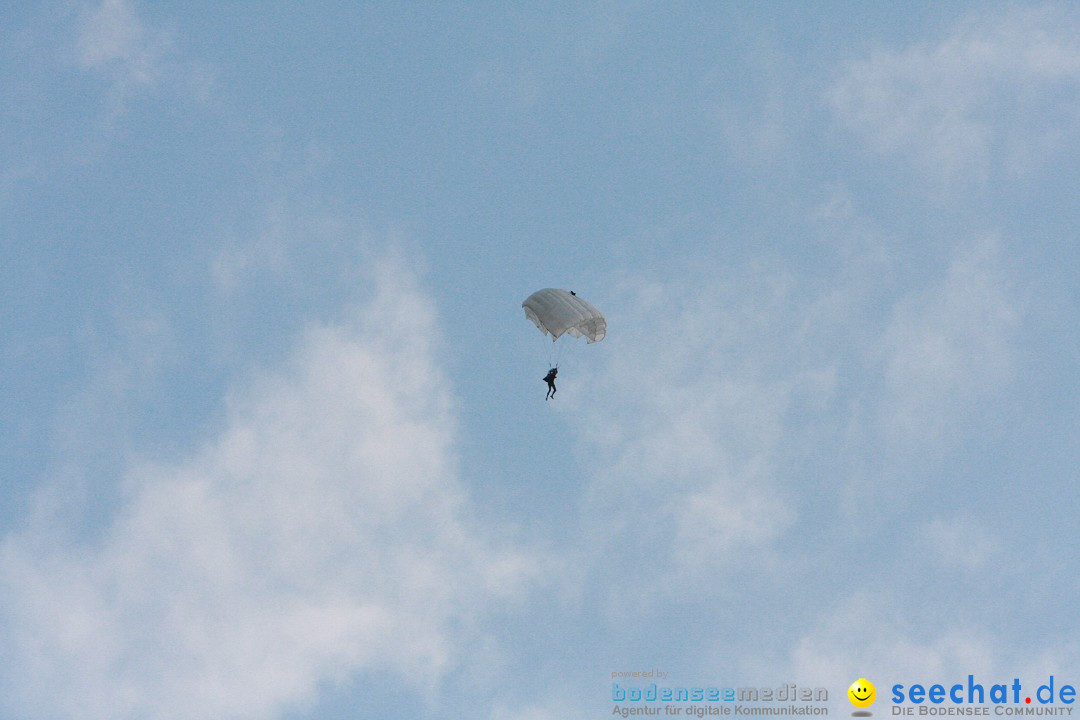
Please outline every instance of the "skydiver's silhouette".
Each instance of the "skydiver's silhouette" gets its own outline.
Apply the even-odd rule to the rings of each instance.
[[[547,382],[548,386],[548,392],[545,398],[545,400],[552,398],[557,390],[554,383],[558,371],[557,368],[551,368],[543,380]]]

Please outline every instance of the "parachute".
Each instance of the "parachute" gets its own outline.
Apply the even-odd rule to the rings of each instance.
[[[598,309],[571,291],[549,288],[532,293],[522,304],[526,315],[545,335],[551,335],[553,342],[565,333],[573,337],[585,337],[588,343],[600,342],[606,335],[606,320]]]

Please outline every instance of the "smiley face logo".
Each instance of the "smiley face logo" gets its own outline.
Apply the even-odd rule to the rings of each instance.
[[[849,687],[848,692],[848,696],[851,703],[858,708],[867,708],[872,704],[876,698],[876,690],[873,684],[864,678],[860,678]]]

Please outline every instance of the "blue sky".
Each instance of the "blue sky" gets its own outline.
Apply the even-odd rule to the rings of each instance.
[[[678,684],[824,685],[834,690],[833,713],[847,713],[842,691],[859,676],[878,683],[1057,677],[1080,681],[1075,489],[1080,413],[1074,400],[1078,354],[1080,15],[1070,3],[861,3],[156,3],[98,1],[19,4],[0,10],[0,457],[0,689],[0,718],[461,718],[536,720],[609,716],[612,671],[661,668]],[[519,307],[529,293],[547,286],[573,288],[606,313],[607,339],[562,347],[558,400],[543,402],[549,346]]]

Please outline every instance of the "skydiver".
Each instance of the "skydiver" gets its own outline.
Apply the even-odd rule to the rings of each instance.
[[[548,386],[548,392],[545,398],[547,400],[553,397],[556,391],[555,383],[554,383],[558,370],[557,368],[551,368],[543,380],[547,382]]]

